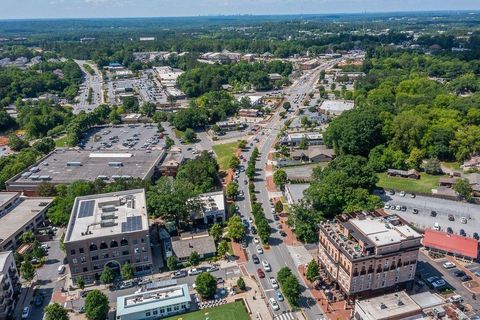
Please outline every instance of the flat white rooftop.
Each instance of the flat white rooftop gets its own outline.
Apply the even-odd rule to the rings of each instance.
[[[410,319],[421,319],[422,308],[415,303],[415,301],[404,291],[375,297],[370,299],[360,300],[356,301],[355,309],[356,313],[360,309],[368,317],[364,320],[385,320],[393,318],[396,319],[402,319],[402,316],[406,316]]]
[[[70,242],[113,235],[117,235],[132,232],[145,231],[149,230],[144,188],[126,191],[80,197],[76,197],[65,237],[65,242]]]
[[[364,219],[360,219],[356,218],[348,221],[354,226],[362,233],[372,241],[376,246],[380,246],[397,243],[410,237],[413,238],[421,236],[419,234],[408,226],[395,226],[382,218],[368,217]]]
[[[320,108],[326,111],[329,111],[333,113],[340,113],[344,111],[352,109],[354,107],[354,103],[353,101],[335,100],[326,100],[322,103]]]

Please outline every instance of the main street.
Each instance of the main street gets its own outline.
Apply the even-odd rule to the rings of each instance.
[[[78,113],[81,111],[90,112],[97,107],[103,102],[103,79],[101,73],[95,64],[88,62],[84,60],[74,60],[78,64],[84,75],[84,82],[80,88],[77,98],[78,101],[73,105],[73,112]],[[85,64],[89,65],[94,71],[93,75],[88,72],[87,71],[84,66]],[[92,88],[92,94],[91,101],[88,101],[89,89]]]
[[[303,285],[307,289],[303,291],[300,301],[300,305],[309,319],[324,319],[324,315],[299,274],[297,267],[275,224],[271,210],[270,203],[270,197],[267,190],[265,169],[268,162],[268,154],[274,145],[278,131],[283,127],[284,121],[279,115],[280,109],[270,120],[263,130],[265,134],[259,137],[259,142],[257,146],[260,152],[260,156],[257,161],[256,170],[256,174],[254,182],[256,191],[257,200],[261,203],[267,218],[272,228],[272,233],[269,240],[270,248],[262,254],[256,253],[256,245],[251,241],[253,237],[249,235],[248,251],[249,261],[246,266],[249,273],[258,277],[256,269],[261,268],[261,264],[255,265],[251,259],[252,254],[256,254],[262,262],[264,260],[270,264],[272,271],[266,273],[265,279],[260,279],[260,283],[266,297],[266,304],[271,296],[276,298],[275,293],[270,283],[269,278],[277,273],[283,267],[289,267]],[[314,87],[318,78],[320,71],[332,66],[337,62],[331,61],[309,72],[295,81],[292,86],[285,90],[286,98],[291,103],[293,111],[300,105],[302,100]],[[244,191],[245,197],[237,202],[241,214],[247,217],[251,217],[250,198],[248,192],[248,184],[243,183],[247,178],[244,171],[240,173],[239,180],[240,190]],[[279,302],[280,310],[274,314],[284,313],[287,309],[285,302]],[[245,158],[249,158],[253,149],[253,145],[243,154]]]

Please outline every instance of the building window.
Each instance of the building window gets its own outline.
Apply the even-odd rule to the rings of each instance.
[[[149,261],[149,257],[148,256],[144,256],[144,261]]]
[[[174,308],[175,311],[178,311],[180,309],[178,305],[175,305]]]
[[[112,256],[115,257],[119,256],[120,254],[120,252],[118,251],[113,251]]]
[[[140,263],[141,262],[141,258],[140,257],[136,257],[135,260],[136,263]]]
[[[93,256],[92,255],[91,260],[94,261],[98,260],[98,256],[96,255],[97,256]]]
[[[92,243],[89,248],[90,251],[94,251],[98,250],[98,247],[96,245]]]
[[[128,250],[124,250],[123,252],[122,250],[122,255],[125,255],[123,256],[128,255],[129,255],[129,251]]]
[[[83,267],[83,272],[88,272],[88,267]]]
[[[120,245],[123,246],[127,246],[128,244],[128,240],[124,239],[123,238],[120,242]]]
[[[75,249],[71,249],[70,252],[71,255],[75,255],[76,253]]]
[[[137,239],[133,239],[132,241],[133,245],[137,245],[138,244],[138,240]]]
[[[73,258],[72,261],[73,264],[77,264],[78,262],[77,258]]]
[[[153,315],[157,315],[158,313],[158,311],[157,310],[153,310]]]
[[[145,239],[143,238],[141,238],[141,242],[144,243],[145,243]]]
[[[149,312],[147,312],[145,313],[146,317],[150,317],[151,313]]]
[[[158,310],[160,311],[160,315],[161,314],[165,313],[165,310],[163,309]]]
[[[84,252],[84,248],[79,248],[79,253],[83,254]]]
[[[171,312],[172,311],[171,307],[167,307],[167,312]]]
[[[118,243],[114,240],[112,240],[110,246],[111,248],[118,247]]]
[[[104,250],[102,249],[108,249],[108,247],[106,243],[102,241],[102,243],[100,245],[100,249]]]
[[[86,261],[86,259],[83,255],[81,258],[81,263],[85,263]]]

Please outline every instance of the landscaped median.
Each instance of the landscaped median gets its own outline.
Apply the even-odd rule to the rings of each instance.
[[[213,308],[203,309],[198,311],[166,318],[166,320],[180,320],[178,319],[187,320],[211,319],[220,320],[229,320],[233,319],[238,320],[246,320],[251,319],[245,309],[245,307],[242,302],[236,302],[230,303]]]

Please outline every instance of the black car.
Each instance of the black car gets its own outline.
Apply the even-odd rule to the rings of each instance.
[[[464,229],[460,229],[459,233],[460,235],[465,237],[466,235],[466,233]]]
[[[453,229],[451,227],[447,227],[447,233],[452,234],[453,234]]]
[[[282,237],[286,237],[287,235],[285,231],[281,230],[279,233]]]
[[[464,282],[472,280],[473,279],[469,276],[467,275],[463,275],[465,276],[461,277],[461,281]]]
[[[279,221],[280,219],[278,215],[273,215],[273,217],[275,221]]]
[[[432,217],[436,217],[437,216],[437,212],[432,210],[430,214]]]
[[[252,260],[254,263],[255,264],[259,264],[260,262],[260,261],[257,255],[255,254],[252,255]]]
[[[253,225],[251,228],[251,233],[255,235],[257,234],[257,231],[255,227]]]
[[[418,214],[419,212],[419,210],[415,208],[413,210],[413,214]]]
[[[472,236],[474,239],[479,240],[480,238],[478,233],[476,232],[474,232]]]
[[[248,247],[248,244],[246,239],[245,237],[242,241],[242,246],[244,249]]]
[[[465,276],[465,272],[460,270],[456,270],[453,272],[454,276],[458,277],[462,277]]]

